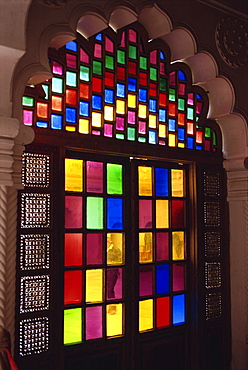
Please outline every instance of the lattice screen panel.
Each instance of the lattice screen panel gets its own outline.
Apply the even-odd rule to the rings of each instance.
[[[50,216],[51,198],[51,194],[33,193],[21,193],[21,228],[50,228]]]
[[[24,270],[48,269],[50,265],[50,234],[29,234],[27,235],[20,235],[20,270]]]
[[[205,262],[205,286],[207,289],[212,288],[217,288],[221,286],[221,266],[219,262]]]
[[[208,293],[206,296],[206,318],[207,320],[221,317],[222,311],[222,300],[221,293]]]
[[[50,275],[40,275],[38,276],[27,276],[21,277],[20,298],[20,313],[32,312],[45,310],[49,310],[49,306],[50,284]]]
[[[50,157],[44,154],[28,153],[23,153],[23,162],[22,181],[25,187],[48,187],[49,183]]]
[[[37,318],[27,319],[20,321],[20,353],[19,351],[20,356],[25,356],[35,354],[39,354],[45,352],[49,349],[49,321],[48,317],[39,317]]]
[[[221,253],[221,233],[219,232],[212,231],[208,231],[204,233],[204,239],[205,253],[205,257],[220,257]]]

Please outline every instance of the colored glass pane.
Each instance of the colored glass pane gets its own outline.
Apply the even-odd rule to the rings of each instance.
[[[65,228],[81,228],[82,226],[82,197],[72,196],[66,196],[65,199]]]
[[[201,113],[203,105],[201,102],[197,102],[196,105],[196,113],[199,114]]]
[[[156,294],[165,294],[170,292],[170,266],[167,264],[163,264],[161,265],[157,265],[156,268]]]
[[[92,95],[92,108],[98,110],[102,110],[102,97],[97,95]]]
[[[85,324],[86,340],[96,339],[98,338],[102,338],[102,306],[94,306],[92,307],[87,307],[85,311]]]
[[[169,90],[169,100],[171,101],[175,101],[176,99],[176,90],[171,88]]]
[[[136,92],[137,88],[137,80],[133,78],[128,78],[128,91]]]
[[[150,52],[150,63],[153,64],[157,64],[157,50],[154,50]]]
[[[72,123],[76,123],[76,117],[77,117],[76,113],[76,109],[72,108],[66,108],[66,122]]]
[[[182,200],[172,200],[171,205],[171,224],[172,228],[181,228],[185,226],[184,223],[184,201]]]
[[[141,69],[145,69],[146,71],[148,63],[147,58],[147,57],[140,56],[140,67]]]
[[[102,115],[101,113],[93,112],[92,113],[92,126],[95,127],[101,127],[102,125]]]
[[[88,102],[84,102],[80,101],[79,108],[79,114],[83,116],[89,116],[89,110],[90,106]]]
[[[194,124],[192,122],[188,122],[187,125],[187,134],[189,134],[193,135],[194,133]]]
[[[102,193],[103,191],[103,163],[101,162],[87,161],[86,166],[86,191],[89,192]]]
[[[156,97],[157,95],[157,85],[153,83],[150,83],[149,94],[151,96]]]
[[[106,270],[106,284],[107,296],[107,300],[120,299],[122,299],[122,268],[118,268],[114,267],[115,268],[110,268]]]
[[[147,90],[143,89],[139,89],[139,101],[143,102],[147,102]]]
[[[37,103],[37,117],[44,118],[48,118],[48,104],[44,103]]]
[[[157,81],[157,72],[158,72],[156,68],[151,67],[150,70],[150,79],[154,81]]]
[[[175,132],[176,130],[176,120],[174,119],[169,119],[168,122],[168,127],[169,131]]]
[[[128,73],[130,74],[137,75],[137,63],[133,62],[129,62],[128,65]]]
[[[105,57],[105,66],[106,68],[111,69],[113,70],[114,68],[114,57],[107,55]]]
[[[156,325],[158,328],[165,327],[170,325],[170,297],[161,297],[156,299]]]
[[[47,128],[48,126],[48,122],[42,121],[37,121],[36,123],[37,127],[43,128]],[[55,127],[50,126],[53,128]]]
[[[69,42],[65,45],[66,49],[76,52],[78,50],[78,46],[76,41],[71,41]]]
[[[76,90],[72,90],[66,89],[66,104],[72,105],[76,105],[77,103],[77,92]],[[62,110],[62,106],[61,104],[61,109],[58,110]],[[61,101],[62,103],[62,100]]]
[[[25,106],[33,107],[34,105],[34,98],[26,96],[23,96],[22,99],[22,105]]]
[[[136,108],[136,95],[128,94],[128,107],[131,108]]]
[[[118,232],[116,233],[108,233],[107,236],[107,265],[114,265],[121,264],[123,263],[124,249],[125,248],[124,243],[124,237],[122,233]]]
[[[175,197],[183,197],[184,195],[184,172],[183,170],[173,169],[171,171],[171,186],[172,196]]]
[[[123,199],[117,198],[107,198],[106,206],[107,210],[107,227],[108,229],[119,230],[123,229]]]
[[[117,88],[116,93],[117,97],[125,98],[126,94],[126,86],[123,84],[117,83]]]
[[[93,73],[98,75],[102,75],[102,62],[97,61],[93,61]]]
[[[160,78],[160,90],[162,91],[166,91],[167,87],[167,82],[165,78]]]
[[[80,49],[80,61],[84,63],[87,63],[88,65],[89,61],[89,57],[87,53],[81,48]]]
[[[138,169],[138,184],[139,192],[138,190],[139,196],[152,196],[152,169],[151,167],[139,166]]]
[[[106,333],[107,337],[112,337],[119,336],[123,335],[123,304],[119,303],[114,305],[111,304],[106,306]]]
[[[107,37],[105,39],[105,50],[112,53],[114,52],[114,45],[112,41]]]
[[[114,104],[114,90],[106,89],[105,88],[104,95],[104,99],[105,103]]]
[[[63,73],[63,69],[62,65],[55,61],[53,61],[52,66],[52,70],[53,74],[55,74],[62,75]]]
[[[102,90],[102,79],[100,78],[93,77],[92,80],[92,91],[96,92],[100,92],[101,94]]]
[[[178,140],[180,140],[184,141],[185,139],[185,130],[181,128],[178,128]]]
[[[143,232],[139,233],[139,262],[141,263],[145,263],[152,262],[153,260],[153,246],[152,233],[150,232]]]
[[[174,264],[173,265],[173,279],[172,277],[173,283],[173,291],[177,291],[184,290],[185,288],[185,267],[184,263],[176,263]]]
[[[160,168],[155,168],[155,192],[156,196],[168,196],[169,194],[168,172],[168,169]]]
[[[116,129],[119,130],[123,131],[124,129],[124,118],[120,117],[116,117]]]
[[[139,118],[146,118],[147,116],[147,106],[142,104],[139,104],[138,107],[138,114]]]
[[[159,66],[160,68],[160,73],[161,75],[165,75],[166,73],[166,67],[165,63],[160,62]]]
[[[74,87],[78,86],[77,85],[77,73],[72,72],[68,71],[66,73],[66,85]]]
[[[89,99],[89,85],[85,84],[80,84],[80,98],[87,99]]]
[[[168,112],[169,116],[176,116],[176,105],[174,104],[169,104],[169,111]]]
[[[188,105],[194,105],[194,93],[188,93],[188,97],[187,102]]]
[[[86,303],[91,303],[102,302],[103,300],[103,270],[101,269],[89,269],[91,270],[86,270],[86,281],[85,288],[86,290],[85,295],[85,299]]]
[[[152,228],[152,200],[139,199],[139,228]]]
[[[104,119],[108,121],[113,121],[114,119],[114,108],[109,106],[105,106],[104,109]]]
[[[65,233],[64,238],[64,266],[77,266],[82,265],[82,234],[74,233]]]
[[[64,310],[64,339],[63,341],[65,345],[68,344],[72,344],[82,342],[82,309],[80,308],[71,308],[73,309],[68,309]]]
[[[157,111],[157,100],[154,99],[150,99],[149,102],[149,111],[152,112],[156,113]]]
[[[159,109],[159,121],[162,122],[166,122],[167,118],[167,111],[164,109]]]
[[[42,87],[44,91],[45,95],[45,99],[49,99],[49,86],[45,84],[42,84]]]
[[[182,231],[175,231],[177,232],[172,232],[172,259],[175,260],[181,260],[185,258],[185,247],[184,232]]]
[[[134,111],[128,111],[128,123],[133,124],[135,124],[136,120],[136,112]]]
[[[149,114],[149,128],[156,128],[157,126],[157,117],[158,116],[154,115]]]
[[[117,62],[121,64],[125,64],[126,62],[126,55],[125,51],[119,50],[117,52]]]
[[[25,125],[32,126],[33,122],[33,111],[25,110],[23,110],[23,122]]]
[[[151,299],[147,299],[149,300],[140,301],[139,304],[139,331],[142,332],[147,331],[153,329],[153,300]]]
[[[128,52],[129,58],[134,59],[138,58],[137,57],[137,47],[132,45],[129,45],[128,48]]]
[[[76,270],[72,270],[74,271],[65,271],[64,274],[64,305],[68,304],[81,303],[82,301],[82,271]]]
[[[185,123],[185,114],[181,113],[178,113],[178,124],[180,125],[184,125]]]
[[[186,85],[181,83],[179,83],[178,86],[178,94],[181,95],[185,95]]]
[[[103,260],[103,239],[102,234],[92,234],[90,233],[86,235],[86,261],[87,265],[102,264]]]
[[[181,110],[185,110],[185,100],[181,98],[179,98],[178,101],[178,109]]]
[[[125,73],[126,69],[122,67],[117,67],[117,79],[120,80],[125,80],[126,76],[125,78]]]
[[[77,68],[77,60],[75,55],[70,54],[66,54],[66,61],[67,67],[75,69]]]
[[[156,233],[156,260],[159,261],[168,260],[169,256],[169,239],[168,232],[160,232]]]
[[[119,114],[125,114],[125,101],[121,100],[117,100],[116,103],[116,113]]]
[[[110,194],[122,194],[123,190],[122,179],[122,165],[110,163],[107,163],[107,193]]]
[[[87,197],[87,203],[86,216],[87,220],[86,221],[86,225],[87,229],[103,229],[103,198],[99,197]]]
[[[102,41],[103,38],[102,33],[98,33],[95,37],[96,40],[101,41]]]
[[[169,134],[168,137],[168,145],[171,147],[175,147],[176,145],[176,138],[174,134]]]
[[[140,76],[139,81],[140,85],[147,86],[148,75],[145,73],[140,73]]]
[[[139,296],[142,297],[150,295],[153,293],[153,267],[151,266],[140,266],[139,269]]]
[[[163,107],[166,107],[166,95],[161,93],[159,95],[159,105]]]
[[[176,83],[176,71],[174,71],[170,73],[169,76],[169,84],[171,85],[175,85]]]
[[[136,137],[136,129],[134,128],[128,127],[127,132],[127,139],[133,141],[135,141]]]
[[[63,80],[64,79],[60,78],[53,77],[52,80],[52,92],[61,93],[63,93]]]
[[[89,132],[89,120],[83,119],[79,119],[79,133],[86,134],[90,133]]]
[[[139,121],[139,126],[138,130],[140,134],[145,134],[146,132],[146,122],[144,121]]]
[[[187,108],[187,118],[193,120],[194,118],[194,108]]]
[[[173,300],[173,305],[172,303],[173,309],[172,307],[173,319],[173,325],[176,325],[185,323],[185,318],[186,320],[185,313],[185,294],[180,294],[182,295],[177,295],[172,298]]]
[[[187,148],[192,149],[194,148],[194,138],[190,137],[188,137],[187,140]]]
[[[101,44],[97,44],[97,42],[94,46],[94,57],[98,58],[102,58],[102,46]]]
[[[168,228],[169,226],[169,204],[168,200],[157,199],[156,202],[156,228]]]
[[[136,43],[137,41],[137,32],[132,29],[129,29],[128,32],[129,41],[134,42]]]
[[[82,180],[82,174],[83,162],[82,160],[66,158],[65,161],[65,190],[68,191],[76,191],[81,192],[82,190],[83,185]]]

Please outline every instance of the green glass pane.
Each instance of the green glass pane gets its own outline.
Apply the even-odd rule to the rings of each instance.
[[[196,122],[198,122],[200,117],[198,115],[196,118]]]
[[[145,69],[146,71],[147,67],[147,58],[146,57],[142,57],[141,55],[140,60],[140,67],[141,69]]]
[[[139,136],[138,141],[141,142],[145,143],[146,142],[146,138],[142,137],[140,137]]]
[[[52,79],[52,91],[55,92],[59,93],[63,93],[63,79],[54,77]]]
[[[194,118],[194,109],[192,108],[187,108],[187,118],[193,120]]]
[[[118,50],[117,53],[117,62],[121,64],[125,64],[125,58],[126,60],[125,56],[125,52],[120,50]]]
[[[129,58],[134,59],[138,58],[137,57],[137,47],[132,45],[129,45]]]
[[[160,90],[162,91],[166,91],[166,79],[164,78],[160,78]]]
[[[127,135],[127,139],[133,141],[135,141],[135,128],[133,128],[129,127],[128,130]]]
[[[82,342],[82,309],[80,308],[75,308],[71,309],[68,309],[64,310],[64,344],[72,344]]]
[[[207,127],[205,129],[205,137],[211,137],[211,128]]]
[[[77,73],[67,71],[66,74],[66,84],[69,86],[76,87],[77,85]]]
[[[170,87],[169,92],[169,100],[171,101],[175,101],[176,99],[176,90],[175,89],[171,89]]]
[[[32,107],[34,106],[34,98],[26,96],[23,96],[22,101],[22,105]]]
[[[185,100],[180,98],[178,100],[178,109],[181,110],[185,110]]]
[[[45,93],[45,99],[49,99],[49,86],[44,84],[42,84],[43,89]]]
[[[121,134],[117,133],[116,136],[117,140],[118,139],[124,140],[125,138],[124,134]]]
[[[123,193],[122,180],[122,165],[109,163],[107,165],[107,193],[110,194],[121,194]]]
[[[107,55],[106,54],[105,61],[105,67],[110,69],[114,69],[114,57]]]
[[[98,75],[102,75],[102,63],[97,61],[93,61],[93,73]]]
[[[87,222],[86,220],[87,225],[87,229],[103,229],[103,198],[99,197],[88,197],[87,200]]]
[[[217,145],[217,136],[215,131],[213,131],[213,145]]]
[[[150,79],[154,81],[157,81],[157,69],[155,68],[150,68]]]
[[[86,81],[90,81],[90,68],[85,66],[82,66],[81,64],[80,69],[80,79]]]

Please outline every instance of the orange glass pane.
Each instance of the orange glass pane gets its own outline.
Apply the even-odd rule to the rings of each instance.
[[[85,84],[80,84],[80,98],[85,99],[89,99],[89,85]]]
[[[37,103],[37,116],[43,118],[48,118],[48,104],[42,103]]]
[[[189,134],[193,135],[194,133],[194,124],[191,122],[187,122],[187,134]]]
[[[203,133],[200,131],[196,131],[196,142],[198,143],[202,143],[203,139]]]
[[[77,104],[77,94],[76,90],[71,90],[67,89],[66,92],[66,104],[75,105]]]
[[[52,97],[52,110],[58,111],[62,111],[62,99],[61,97],[53,96]]]
[[[185,123],[185,114],[181,113],[178,113],[178,124],[180,125],[184,125]]]

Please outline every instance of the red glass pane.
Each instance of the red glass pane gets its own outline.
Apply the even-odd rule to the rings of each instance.
[[[172,228],[180,228],[184,227],[184,201],[182,200],[172,200],[172,205],[171,203],[172,211],[172,220],[171,225],[172,223]]]
[[[148,200],[140,199],[139,202],[139,228],[152,228],[152,200]]]
[[[86,178],[87,187],[86,185],[87,192],[91,192],[102,193],[103,191],[103,164],[104,163],[100,162],[87,161],[86,169],[87,173]]]
[[[102,264],[103,262],[103,239],[102,234],[87,234],[86,239],[86,259],[87,265],[96,264]]]
[[[64,243],[64,266],[75,266],[82,265],[82,234],[74,233],[67,233],[65,234]]]
[[[173,291],[177,291],[184,290],[185,288],[185,274],[184,269],[185,271],[185,265],[182,263],[175,263],[177,264],[173,264]]]
[[[210,151],[211,149],[211,144],[209,140],[205,140],[205,150]]]
[[[199,114],[200,114],[202,110],[202,106],[203,106],[201,102],[197,102],[196,105],[196,113]]]
[[[75,69],[77,68],[77,62],[76,55],[68,54],[66,54],[66,61],[67,67]]]
[[[125,68],[121,67],[117,67],[117,79],[121,80],[125,80]]]
[[[65,199],[65,228],[81,228],[82,226],[82,197],[70,196],[66,196]]]
[[[107,277],[106,275],[107,283],[107,300],[118,299],[122,299],[122,268],[114,268],[116,267],[107,269]]]
[[[147,74],[145,73],[140,73],[140,82],[139,80],[140,84],[140,85],[144,85],[147,86]]]
[[[166,68],[165,63],[161,62],[160,63],[160,73],[161,75],[165,75],[166,73]]]
[[[137,64],[134,62],[129,62],[128,65],[128,72],[129,74],[133,74],[136,75],[137,73]]]
[[[136,43],[137,41],[137,35],[136,31],[132,30],[134,29],[129,29],[128,31],[129,37],[129,41],[134,42]]]
[[[185,91],[186,85],[181,83],[179,83],[178,86],[178,94],[181,95],[185,95]]]
[[[150,87],[149,92],[150,96],[152,96],[156,97],[157,95],[157,86],[156,84],[150,83]]]
[[[100,44],[95,44],[94,47],[94,57],[101,58],[102,58],[102,45]]]
[[[169,104],[169,116],[175,116],[176,114],[176,105],[174,104]]]
[[[64,276],[64,305],[69,304],[78,303],[82,302],[82,271],[75,270],[77,271],[65,271]]]
[[[154,50],[150,52],[150,63],[153,64],[157,64],[157,50]]]
[[[86,310],[86,340],[101,338],[102,338],[102,306],[95,306],[93,307],[87,307]]]
[[[160,93],[159,96],[159,105],[163,107],[166,107],[166,95],[162,93]]]
[[[67,89],[66,92],[66,104],[72,105],[76,105],[77,103],[77,91],[75,90],[71,90]]]
[[[89,99],[89,85],[85,84],[80,84],[80,98],[85,99]]]
[[[176,86],[176,72],[174,71],[175,72],[171,72],[169,75],[169,84],[174,86],[175,84]]]
[[[115,75],[113,73],[109,72],[105,72],[105,85],[113,87],[115,82]]]
[[[184,125],[185,123],[185,114],[181,113],[178,113],[178,124],[180,125]]]
[[[162,327],[169,326],[170,324],[170,297],[162,297],[156,299],[156,326],[158,327]]]
[[[105,43],[105,50],[112,53],[114,52],[114,45],[112,41],[107,37],[106,36]]]
[[[102,92],[102,79],[94,77],[92,79],[92,90],[95,92]]]
[[[169,258],[169,244],[168,233],[166,232],[162,232],[160,233],[156,233],[156,259],[157,261],[168,260]]]
[[[120,47],[121,45],[121,47],[125,47],[125,30],[122,34],[121,41]]]
[[[139,296],[144,296],[151,295],[153,292],[153,267],[148,265],[144,266],[140,266],[139,271]]]
[[[89,57],[87,53],[81,48],[80,49],[80,61],[84,63],[89,63]]]

